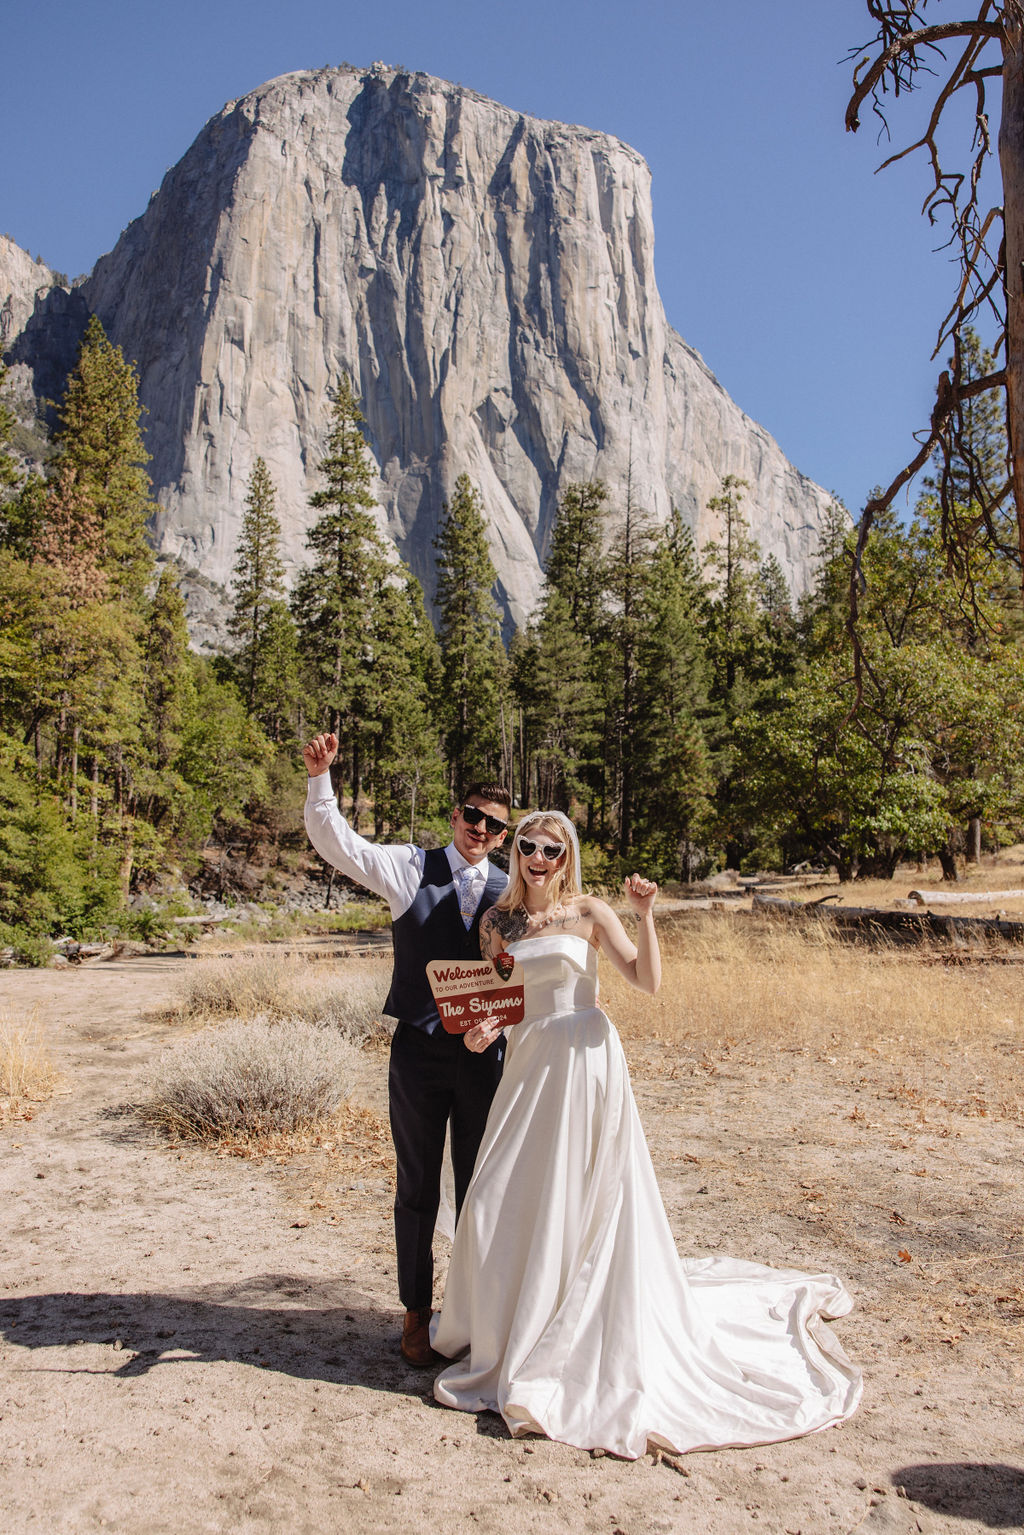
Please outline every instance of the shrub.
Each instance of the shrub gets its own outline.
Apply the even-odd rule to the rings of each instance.
[[[258,1015],[271,1019],[298,1019],[316,1026],[329,1026],[349,1038],[360,1042],[378,1031],[388,972],[384,965],[331,965],[273,953],[256,951],[226,959],[200,959],[187,968],[172,1015],[182,1021]]]
[[[333,1029],[319,1027],[299,1018],[277,1021],[259,1016],[250,1020],[232,1019],[194,1036],[173,1049],[157,1067],[148,1117],[171,1131],[203,1140],[241,1140],[250,1142],[314,1127],[330,1116],[348,1095],[353,1075],[355,1046]]]
[[[0,921],[0,948],[10,949],[12,959],[15,964],[30,967],[41,968],[48,965],[53,956],[54,948],[49,938],[17,925],[8,925]]]

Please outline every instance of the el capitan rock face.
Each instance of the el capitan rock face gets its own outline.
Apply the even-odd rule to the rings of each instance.
[[[807,584],[827,495],[790,465],[772,439],[732,402],[696,353],[668,326],[655,283],[648,166],[636,152],[605,134],[529,118],[436,78],[375,67],[288,74],[228,105],[207,127],[79,291],[116,343],[138,364],[155,495],[162,507],[154,532],[157,548],[204,578],[192,589],[193,605],[204,587],[212,639],[219,600],[208,584],[228,586],[247,479],[259,454],[275,480],[288,562],[302,564],[332,384],[346,371],[364,405],[384,527],[430,594],[434,584],[434,538],[443,502],[462,471],[480,488],[489,520],[492,553],[510,616],[522,621],[536,598],[559,491],[571,480],[603,478],[620,506],[631,471],[632,502],[663,520],[675,503],[703,542],[718,530],[705,505],[728,472],[751,482],[743,504],[763,551],[776,554],[797,590]]]
[[[9,382],[20,415],[34,415],[36,399],[60,399],[68,372],[74,364],[89,311],[80,291],[72,288],[39,259],[34,259],[6,235],[0,235],[0,356],[9,369]]]

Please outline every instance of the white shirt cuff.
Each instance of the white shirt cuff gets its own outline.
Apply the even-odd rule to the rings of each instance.
[[[307,803],[313,803],[336,799],[331,779],[331,775],[328,771],[324,773],[308,779],[307,790]]]

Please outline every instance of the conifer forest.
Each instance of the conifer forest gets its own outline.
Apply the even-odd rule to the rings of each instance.
[[[945,498],[968,533],[950,559],[936,487],[927,481],[911,517],[881,509],[861,558],[863,580],[852,624],[849,596],[855,537],[849,513],[836,503],[822,536],[813,588],[794,602],[778,561],[763,557],[744,515],[745,482],[726,475],[711,505],[720,533],[700,549],[678,513],[659,527],[621,484],[575,483],[564,490],[546,557],[542,597],[527,627],[503,636],[481,494],[462,474],[438,524],[434,607],[378,529],[360,404],[343,376],[324,405],[325,428],[304,567],[287,591],[273,481],[259,458],[248,481],[231,591],[230,648],[212,658],[192,652],[174,565],[155,562],[145,535],[153,508],[135,370],[92,319],[57,408],[45,473],[25,469],[12,447],[15,413],[0,375],[0,939],[27,957],[58,933],[87,937],[130,927],[134,896],[188,876],[210,843],[302,847],[302,740],[325,729],[340,736],[337,788],[343,811],[365,835],[392,840],[440,841],[460,789],[475,778],[504,780],[518,805],[563,808],[581,829],[587,883],[605,884],[633,866],[662,881],[694,881],[716,870],[834,866],[842,878],[890,876],[903,859],[937,856],[948,878],[986,849],[1021,839],[1024,820],[1024,624],[1016,543],[971,510],[1006,460],[1005,431],[996,406],[983,395],[968,404],[958,461],[942,463]],[[984,374],[992,366],[972,334],[965,364]]]

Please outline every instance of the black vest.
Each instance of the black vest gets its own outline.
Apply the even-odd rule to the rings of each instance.
[[[468,932],[464,925],[451,867],[445,849],[430,849],[425,852],[423,876],[411,906],[392,923],[394,966],[391,988],[383,1010],[386,1014],[432,1034],[442,1027],[424,969],[430,960],[479,959],[479,919],[496,901],[507,884],[506,875],[492,864],[481,901]]]

